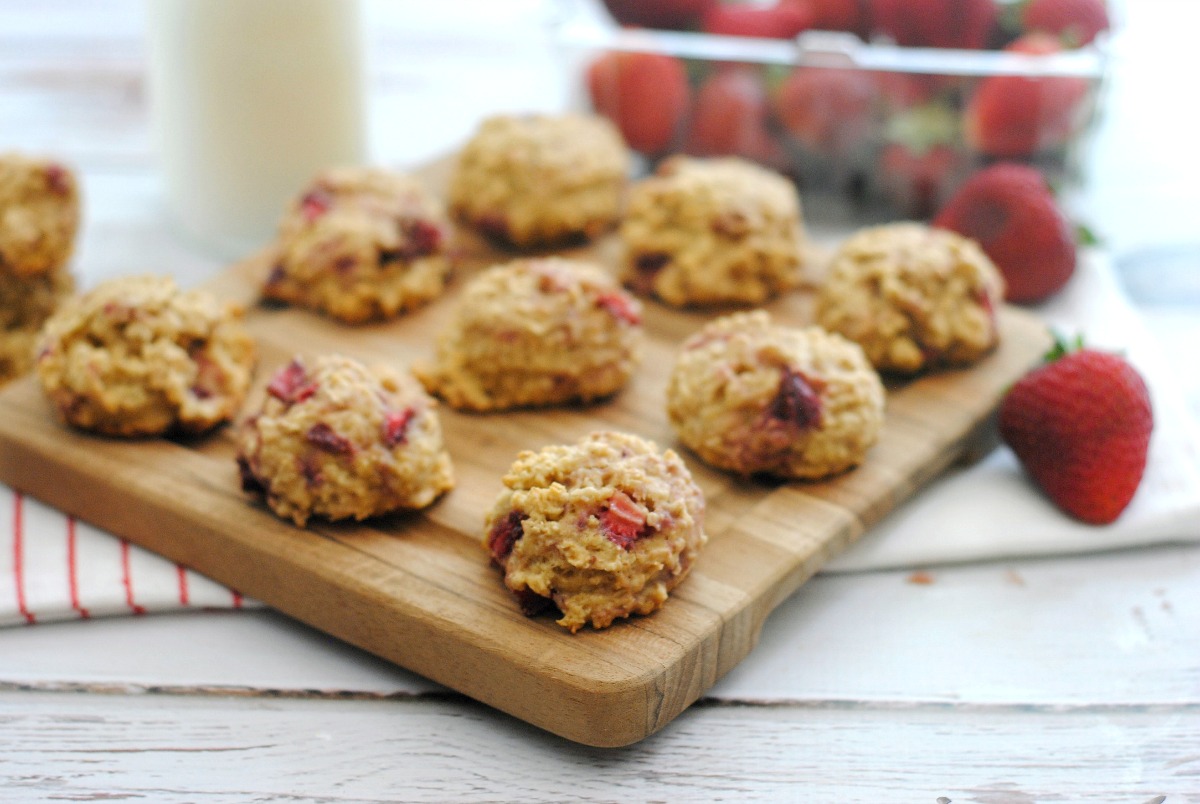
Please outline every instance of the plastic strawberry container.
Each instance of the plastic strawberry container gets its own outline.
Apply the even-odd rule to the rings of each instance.
[[[1016,45],[1017,49],[976,50],[899,46],[877,38],[867,41],[851,33],[807,29],[793,39],[768,39],[618,26],[597,4],[569,3],[554,32],[570,68],[575,105],[612,118],[640,158],[642,171],[672,153],[749,158],[790,176],[801,190],[809,215],[845,220],[929,217],[970,174],[995,161],[1018,161],[1038,167],[1055,187],[1068,188],[1082,178],[1083,152],[1097,116],[1108,61],[1105,35],[1083,48],[1048,52],[1038,43]]]

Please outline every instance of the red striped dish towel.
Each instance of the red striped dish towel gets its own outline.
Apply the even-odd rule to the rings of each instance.
[[[68,516],[6,486],[0,484],[0,626],[118,615],[133,615],[187,609],[239,608],[258,604],[190,570]]]

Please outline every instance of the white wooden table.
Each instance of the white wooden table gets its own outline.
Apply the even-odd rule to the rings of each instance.
[[[326,802],[488,800],[565,801],[797,800],[887,802],[1200,801],[1200,548],[1166,547],[1086,557],[999,562],[932,570],[921,584],[907,571],[816,577],[772,616],[753,655],[661,733],[626,749],[600,751],[564,742],[265,610],[100,620],[0,630],[0,801],[114,800]],[[61,154],[84,172],[87,226],[76,264],[86,286],[104,277],[149,270],[199,282],[223,263],[175,241],[164,221],[143,93],[142,5],[138,1],[0,0],[0,146]],[[565,99],[551,53],[511,32],[520,28],[489,3],[381,1],[372,4],[372,147],[379,160],[411,164],[453,147],[488,110],[559,108]],[[1120,257],[1200,241],[1200,168],[1193,154],[1195,125],[1183,89],[1147,80],[1164,70],[1200,20],[1191,0],[1141,0],[1125,11],[1131,60],[1114,77],[1109,119],[1096,141],[1093,178],[1077,204]],[[1184,342],[1179,353],[1194,355],[1200,345],[1200,299],[1144,308],[1154,332]],[[1193,369],[1182,375],[1192,409],[1200,414],[1200,384]],[[514,3],[506,13],[528,20],[529,7]],[[437,110],[414,122],[412,108]]]

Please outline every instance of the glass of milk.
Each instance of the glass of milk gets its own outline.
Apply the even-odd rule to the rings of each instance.
[[[148,0],[149,82],[153,127],[164,180],[169,217],[187,239],[225,258],[243,257],[269,240],[286,203],[318,170],[335,165],[361,164],[365,160],[366,136],[363,40],[360,0]]]

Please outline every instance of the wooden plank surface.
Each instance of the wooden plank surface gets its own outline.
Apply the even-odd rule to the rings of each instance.
[[[979,444],[999,394],[1043,352],[1045,329],[1032,315],[1001,309],[1002,348],[971,370],[934,373],[890,390],[883,436],[861,468],[828,482],[769,485],[708,470],[686,451],[682,453],[707,496],[709,543],[692,574],[662,611],[599,631],[569,635],[547,618],[521,617],[479,544],[484,514],[501,487],[500,478],[520,450],[572,441],[598,427],[624,429],[675,447],[663,407],[666,372],[680,341],[712,315],[676,311],[648,303],[646,361],[628,389],[606,403],[566,409],[472,416],[440,408],[459,486],[426,512],[353,525],[313,523],[304,531],[279,520],[239,490],[231,427],[201,439],[115,441],[72,431],[56,423],[33,380],[18,382],[0,394],[0,479],[88,521],[198,570],[313,626],[564,737],[591,745],[616,746],[638,741],[671,721],[750,651],[768,614],[821,566],[928,479]],[[469,275],[500,256],[464,233],[461,264],[447,297],[395,322],[351,328],[301,310],[259,306],[254,302],[266,262],[260,255],[233,266],[209,284],[215,293],[248,304],[248,324],[261,345],[260,381],[297,351],[314,354],[332,350],[404,366],[431,355],[433,339]],[[805,323],[811,299],[798,292],[769,306],[780,320]],[[611,238],[591,254],[611,264]],[[434,185],[444,173],[444,163],[428,173]]]

